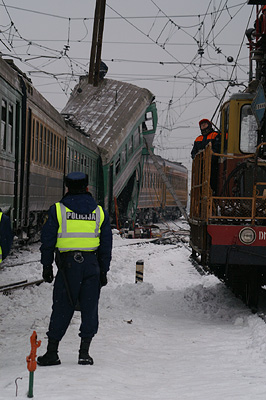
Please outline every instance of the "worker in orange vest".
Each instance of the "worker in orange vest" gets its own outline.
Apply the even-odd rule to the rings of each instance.
[[[217,153],[221,152],[220,151],[221,141],[221,136],[218,132],[214,131],[212,127],[212,123],[207,119],[201,119],[203,120],[199,121],[199,126],[201,131],[201,135],[198,136],[194,142],[194,145],[191,154],[192,159],[194,159],[197,153],[205,148],[210,141],[212,145],[212,150]]]

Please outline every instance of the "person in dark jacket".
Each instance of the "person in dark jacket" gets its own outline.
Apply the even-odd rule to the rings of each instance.
[[[10,251],[13,241],[13,234],[9,217],[2,212],[1,207],[0,210],[0,263],[6,258]]]
[[[196,138],[191,154],[192,159],[194,159],[197,153],[202,150],[211,142],[213,153],[220,153],[221,147],[221,134],[213,130],[212,123],[207,119],[203,119],[198,123],[201,131],[201,135]],[[211,166],[211,170],[210,185],[214,195],[217,190],[218,168],[218,160],[217,156],[212,156]]]
[[[221,141],[221,136],[218,132],[214,131],[212,127],[212,123],[207,119],[201,119],[203,120],[199,121],[199,126],[201,131],[201,135],[198,136],[194,142],[193,149],[192,147],[191,155],[192,159],[194,159],[197,153],[205,148],[210,141],[212,145],[212,150],[216,153],[220,153]]]
[[[75,310],[79,309],[81,313],[80,335],[81,339],[78,363],[84,365],[93,364],[93,360],[89,353],[90,342],[98,329],[98,305],[101,287],[107,285],[107,273],[111,262],[112,242],[112,233],[108,214],[102,207],[97,205],[93,197],[88,191],[88,176],[81,172],[73,172],[68,174],[65,180],[68,191],[61,201],[51,206],[49,212],[47,221],[43,227],[41,235],[41,262],[43,266],[43,277],[45,281],[51,283],[54,277],[53,270],[54,252],[56,253],[55,258],[58,269],[54,284],[52,312],[47,334],[48,338],[47,352],[42,356],[38,357],[37,363],[42,366],[57,365],[61,363],[58,354],[58,346],[69,325]]]

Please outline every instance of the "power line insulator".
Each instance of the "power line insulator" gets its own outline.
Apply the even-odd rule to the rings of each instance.
[[[198,53],[202,58],[203,53],[204,55],[204,50],[201,46],[200,48],[199,46]]]

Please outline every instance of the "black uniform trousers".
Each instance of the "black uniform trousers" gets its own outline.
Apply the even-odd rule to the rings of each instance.
[[[80,337],[92,338],[97,333],[99,324],[98,317],[98,305],[100,293],[100,270],[96,254],[93,252],[79,252],[77,251],[64,253],[55,280],[53,294],[53,302],[51,318],[47,334],[48,338],[55,339],[60,341],[64,335],[69,325],[74,313],[76,304],[79,303],[80,310],[81,314]]]

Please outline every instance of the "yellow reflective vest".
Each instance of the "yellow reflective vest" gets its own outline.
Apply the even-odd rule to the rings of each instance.
[[[0,245],[0,264],[2,261],[2,249]],[[0,213],[0,224],[1,222],[1,221],[3,213],[1,211]]]
[[[104,219],[104,212],[101,206],[97,206],[96,209],[89,214],[81,214],[74,212],[59,202],[55,204],[57,217],[59,225],[56,246],[60,252],[64,252],[76,250],[85,251],[96,251],[100,244],[100,229]]]

